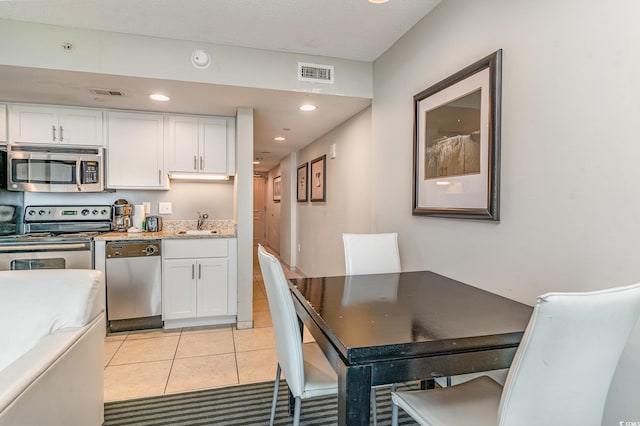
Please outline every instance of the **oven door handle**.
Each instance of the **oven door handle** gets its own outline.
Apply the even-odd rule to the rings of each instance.
[[[52,251],[57,250],[90,249],[89,245],[86,243],[72,243],[70,244],[54,244],[32,245],[20,245],[4,246],[0,246],[0,252],[25,251],[23,250],[34,251]]]

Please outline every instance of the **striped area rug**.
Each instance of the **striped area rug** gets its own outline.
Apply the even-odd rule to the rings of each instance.
[[[187,426],[196,425],[223,425],[227,426],[268,425],[272,400],[273,382],[266,382],[247,385],[242,385],[131,400],[105,403],[105,426],[139,425],[137,426],[155,425]],[[337,400],[335,396],[302,400],[301,425],[337,425]],[[391,406],[388,388],[377,389],[378,425],[391,425]],[[281,384],[275,422],[276,425],[291,425],[293,420],[287,413],[288,397],[288,389],[284,380]],[[417,425],[400,409],[399,425]],[[398,385],[398,389],[405,389],[405,385]]]

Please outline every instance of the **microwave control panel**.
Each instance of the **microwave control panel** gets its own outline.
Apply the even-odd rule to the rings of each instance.
[[[81,161],[81,174],[82,184],[90,184],[99,183],[99,163],[96,161]]]

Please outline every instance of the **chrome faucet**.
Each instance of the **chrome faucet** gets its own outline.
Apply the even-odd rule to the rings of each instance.
[[[208,219],[208,214],[206,213],[202,214],[199,212],[198,211],[197,230],[201,230],[205,220]]]

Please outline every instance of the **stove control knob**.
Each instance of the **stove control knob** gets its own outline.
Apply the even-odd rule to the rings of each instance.
[[[92,215],[98,215],[98,213],[99,213],[97,209],[95,209],[92,211]]]
[[[152,245],[150,245],[146,247],[145,251],[147,255],[153,255],[157,250],[156,246]]]
[[[45,210],[39,210],[38,214],[41,216],[45,215],[46,211],[45,213]]]
[[[83,216],[87,216],[90,212],[89,209],[83,209],[81,212],[81,213]]]
[[[36,214],[36,211],[34,210],[29,210],[27,214],[30,216],[32,216]]]
[[[100,212],[101,215],[106,215],[108,214],[108,210],[106,209],[102,209]]]

